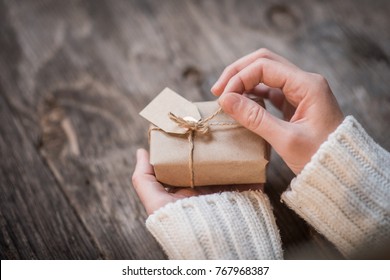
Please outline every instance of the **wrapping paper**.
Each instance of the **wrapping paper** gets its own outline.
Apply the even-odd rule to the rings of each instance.
[[[157,180],[167,185],[181,187],[213,185],[247,184],[264,183],[266,179],[266,167],[269,157],[269,147],[264,139],[236,123],[231,117],[221,111],[207,122],[208,130],[205,134],[196,131],[192,132],[185,128],[181,127],[169,118],[169,113],[194,122],[202,120],[216,113],[219,108],[218,101],[192,103],[166,87],[140,114],[152,123],[149,132],[150,154],[150,162],[153,166]]]

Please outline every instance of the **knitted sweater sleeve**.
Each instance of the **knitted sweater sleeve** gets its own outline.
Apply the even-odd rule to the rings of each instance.
[[[303,170],[291,183],[289,188],[282,196],[282,200],[328,239],[347,257],[368,257],[370,252],[380,249],[389,245],[390,237],[390,153],[383,149],[373,141],[357,121],[349,115],[344,121],[320,148]]]
[[[266,195],[260,191],[246,191],[244,192],[228,192],[187,198],[168,204],[149,216],[145,225],[161,245],[170,259],[282,259],[281,243],[278,230],[275,222],[270,203]]]

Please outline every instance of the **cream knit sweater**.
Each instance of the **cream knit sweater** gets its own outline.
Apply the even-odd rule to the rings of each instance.
[[[359,257],[359,253],[389,245],[390,235],[390,154],[374,142],[355,119],[349,115],[344,121],[320,148],[303,170],[291,183],[289,189],[281,195],[284,202],[336,246],[345,257]],[[269,200],[264,193],[257,191],[248,191],[244,192],[228,192],[183,199],[167,205],[148,217],[146,226],[162,246],[170,259],[282,259],[283,255],[280,238]]]

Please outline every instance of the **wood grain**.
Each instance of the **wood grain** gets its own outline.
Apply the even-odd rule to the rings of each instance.
[[[225,66],[242,56],[261,47],[266,47],[286,57],[306,70],[321,73],[326,76],[345,114],[354,114],[373,138],[386,149],[390,149],[388,122],[390,118],[390,34],[388,30],[390,1],[319,1],[236,0],[220,1],[86,0],[54,1],[0,0],[0,141],[1,161],[0,258],[55,258],[160,259],[166,256],[144,226],[146,215],[131,185],[131,176],[135,162],[135,152],[138,147],[147,147],[146,124],[137,114],[164,87],[169,86],[190,100],[197,101],[214,99],[209,90]],[[279,202],[281,194],[293,176],[277,155],[273,154],[266,189],[273,203],[287,258],[340,258],[336,250],[284,205]]]
[[[0,201],[1,205],[0,220],[0,234],[1,242],[0,259],[75,259],[82,258],[93,259],[102,257],[96,246],[94,238],[83,225],[61,189],[58,183],[49,171],[34,147],[26,136],[16,117],[10,111],[4,98],[0,94],[0,118],[2,122],[0,129],[0,152],[1,156],[0,167],[1,172],[0,181]]]

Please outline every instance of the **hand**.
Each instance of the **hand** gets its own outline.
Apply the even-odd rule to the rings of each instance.
[[[179,199],[205,194],[210,194],[225,191],[230,191],[234,190],[238,191],[242,191],[250,189],[263,189],[263,184],[250,185],[218,186],[212,186],[189,188],[166,188],[156,180],[153,168],[149,162],[149,156],[147,151],[143,149],[139,149],[137,152],[137,162],[135,170],[132,177],[133,185],[141,201],[145,208],[148,216],[160,208],[171,202],[174,202]]]
[[[220,96],[219,102],[223,110],[244,126],[264,138],[283,159],[293,172],[298,175],[328,136],[332,132],[340,125],[343,119],[343,115],[335,98],[325,78],[320,75],[303,71],[284,58],[265,49],[261,49],[240,59],[227,67],[211,90],[215,95]],[[272,115],[256,103],[241,94],[250,93],[269,99],[275,106],[283,111],[285,121]]]

